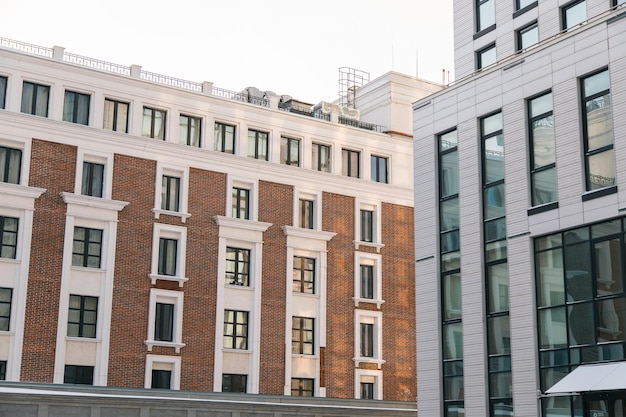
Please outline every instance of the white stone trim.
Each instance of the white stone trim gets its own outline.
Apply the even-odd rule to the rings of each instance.
[[[355,369],[355,390],[354,394],[356,399],[360,399],[360,382],[374,382],[374,400],[383,400],[383,372],[379,370]]]
[[[358,307],[358,303],[367,303],[376,304],[378,310],[385,302],[382,296],[382,256],[379,254],[375,254],[360,252],[355,252],[354,271],[354,287],[355,291],[353,299],[355,303],[355,307]],[[372,299],[361,298],[361,287],[360,266],[363,265],[369,265],[373,266],[373,291],[374,291]]]
[[[147,340],[144,342],[148,348],[148,351],[152,351],[152,346],[161,346],[174,348],[176,353],[180,353],[180,349],[186,345],[182,341],[183,303],[183,291],[178,291],[164,290],[151,287],[150,292],[148,327]],[[156,302],[162,302],[174,305],[173,341],[171,342],[154,340],[156,312]]]
[[[383,317],[382,312],[365,310],[355,310],[354,333],[354,357],[353,359],[357,368],[362,363],[375,363],[380,370],[385,361],[383,358],[382,342],[383,336],[382,319]],[[374,350],[373,357],[362,357],[360,354],[360,345],[361,341],[360,334],[360,324],[374,324],[374,337],[373,344]]]
[[[151,266],[151,273],[147,276],[151,281],[152,285],[155,285],[157,280],[175,281],[179,283],[179,287],[182,287],[184,283],[189,279],[185,276],[186,260],[186,227],[169,225],[160,223],[154,223],[153,228],[152,253]],[[159,250],[159,246],[160,238],[168,238],[178,240],[177,249],[176,274],[173,276],[158,274]]]
[[[152,369],[171,370],[170,390],[180,390],[181,356],[171,356],[147,354],[146,357],[144,388],[151,389],[152,383]]]
[[[184,224],[191,215],[188,211],[189,177],[189,167],[181,167],[157,162],[154,199],[154,206],[152,210],[156,219],[159,219],[161,214],[179,217]],[[166,210],[161,209],[162,187],[162,177],[165,175],[180,178],[179,193],[179,211]]]

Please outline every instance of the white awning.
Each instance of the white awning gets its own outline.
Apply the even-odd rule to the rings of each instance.
[[[626,362],[622,362],[582,365],[578,367],[545,392],[548,394],[567,393],[577,393],[597,391],[622,390],[626,390]]]

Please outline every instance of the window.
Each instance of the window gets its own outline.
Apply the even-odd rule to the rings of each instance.
[[[6,380],[6,375],[7,361],[0,361],[0,380]]]
[[[64,384],[76,384],[93,385],[93,380],[94,366],[65,365],[64,376]]]
[[[154,340],[157,341],[174,342],[174,337],[173,329],[174,327],[174,317],[175,305],[170,303],[158,302],[156,304],[155,317]]]
[[[301,293],[314,294],[315,292],[315,259],[298,256],[294,256],[293,261],[293,291]]]
[[[250,190],[245,188],[233,187],[232,192],[232,217],[236,218],[245,219],[250,219],[249,199],[250,195]]]
[[[299,160],[300,150],[300,140],[298,139],[286,137],[281,137],[281,158],[280,163],[288,165],[299,166],[300,164]]]
[[[615,186],[616,171],[613,144],[613,129],[609,72],[605,69],[581,79],[581,87],[583,102],[583,133],[586,175],[587,176],[586,187],[587,191],[608,187]]]
[[[374,265],[360,265],[360,297],[366,299],[374,299]]]
[[[531,5],[538,2],[536,1],[538,0],[517,0],[516,3],[516,10],[520,10]]]
[[[103,230],[83,227],[74,227],[73,247],[72,256],[72,265],[74,266],[94,268],[100,268],[101,262],[101,257]]]
[[[151,389],[171,389],[171,383],[172,371],[168,370],[152,369],[152,374]]]
[[[161,209],[163,210],[174,211],[178,212],[180,209],[180,188],[181,178],[167,175],[162,175],[161,202]]]
[[[67,335],[69,337],[75,337],[96,338],[96,330],[98,299],[97,297],[74,295],[70,295],[69,304]]]
[[[539,35],[538,24],[539,23],[535,22],[522,28],[517,31],[517,51],[521,51],[526,49],[533,45],[537,44],[539,41]]]
[[[312,154],[312,165],[313,169],[324,172],[330,172],[331,164],[331,147],[327,145],[313,143]]]
[[[299,227],[309,229],[314,229],[314,201],[305,199],[299,199]]]
[[[0,146],[0,181],[6,183],[19,184],[20,182],[22,151],[23,150]]]
[[[374,357],[374,325],[370,323],[360,323],[360,357]]]
[[[622,4],[626,4],[626,0],[613,0],[613,4],[614,6],[618,6]]]
[[[476,6],[477,10],[476,15],[476,32],[480,32],[489,28],[495,25],[495,0],[476,0]]]
[[[561,29],[566,30],[570,29],[586,21],[587,17],[586,4],[585,0],[577,0],[562,7],[561,12],[561,19],[562,25]]]
[[[48,106],[50,87],[25,81],[23,84],[22,95],[21,112],[44,117],[48,117]]]
[[[215,122],[214,133],[214,138],[215,150],[226,153],[235,154],[235,126],[222,123],[218,122]]]
[[[223,348],[247,350],[248,348],[248,319],[249,313],[245,311],[225,310],[224,315],[224,325]]]
[[[176,239],[160,237],[159,242],[158,272],[159,275],[176,276],[177,272],[178,240]]]
[[[89,115],[90,95],[66,90],[64,99],[63,120],[69,122],[85,125],[87,125],[89,120]]]
[[[357,367],[361,363],[375,363],[381,370],[381,365],[385,363],[382,357],[382,348],[383,344],[382,337],[382,312],[378,311],[364,310],[355,310],[354,345],[354,360]]]
[[[371,180],[382,183],[388,183],[388,158],[380,156],[372,155],[371,158]]]
[[[103,128],[109,130],[128,133],[128,124],[129,104],[111,99],[106,98],[104,104]]]
[[[0,76],[0,109],[4,109],[6,104],[6,100],[7,82],[8,81],[7,77]]]
[[[81,194],[84,195],[96,197],[103,197],[104,171],[104,165],[97,163],[84,161],[83,164],[82,179]]]
[[[222,392],[241,393],[247,393],[247,375],[239,374],[222,374]]]
[[[314,318],[298,317],[292,317],[292,353],[297,354],[314,355]]]
[[[374,218],[374,213],[372,210],[360,209],[360,240],[364,242],[374,242],[374,224],[373,226]]]
[[[481,69],[496,63],[497,56],[496,55],[496,48],[495,44],[492,44],[477,52],[476,55],[477,58],[476,65],[477,70]]]
[[[313,397],[314,391],[314,379],[300,378],[291,378],[291,396],[309,397]]]
[[[166,111],[156,109],[144,106],[143,111],[142,136],[157,139],[165,140],[166,116]]]
[[[248,132],[248,157],[257,159],[268,160],[268,143],[269,133],[250,129]]]
[[[548,92],[540,96],[528,100],[530,152],[531,193],[532,205],[536,206],[557,201],[557,191],[555,157],[555,144],[552,93]]]
[[[360,385],[360,399],[373,400],[374,398],[374,383],[372,382],[361,382]]]
[[[226,283],[239,286],[249,286],[250,266],[250,250],[230,247],[226,247]]]
[[[11,217],[0,216],[0,236],[1,240],[0,245],[0,258],[16,259],[17,247],[17,239],[19,219]]]
[[[359,178],[360,176],[360,152],[352,150],[346,149],[342,149],[342,175],[350,177]]]
[[[201,128],[202,118],[190,116],[181,114],[179,118],[179,139],[180,143],[185,144],[190,146],[199,147],[201,146]]]
[[[12,301],[12,288],[0,288],[0,331],[9,331],[10,329],[11,303]]]

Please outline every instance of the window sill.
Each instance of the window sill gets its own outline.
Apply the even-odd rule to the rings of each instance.
[[[473,35],[473,39],[475,40],[492,31],[496,29],[496,24],[494,24],[478,32]]]
[[[358,358],[353,358],[354,363],[355,361],[355,366],[358,366],[357,367],[362,363],[371,363],[376,364],[378,369],[381,369],[382,365],[387,362],[386,361],[381,359],[372,358],[360,357],[356,357]]]
[[[558,209],[560,203],[556,202],[550,202],[552,203],[548,203],[541,205],[532,207],[527,210],[527,215],[530,216],[544,212],[549,211],[556,209]]]
[[[318,355],[314,354],[306,354],[292,353],[291,355],[292,359],[295,358],[315,359],[315,360],[319,359]]]
[[[385,245],[383,244],[371,242],[367,242],[355,240],[353,242],[355,246],[355,249],[358,250],[360,246],[376,248],[377,253],[380,253],[381,247],[382,249]]]
[[[89,273],[97,274],[101,274],[106,272],[106,270],[101,268],[88,267],[76,266],[72,265],[69,269],[74,270]]]
[[[178,212],[174,211],[164,210],[153,208],[152,211],[155,215],[155,219],[159,219],[161,214],[177,217],[181,219],[182,223],[185,223],[187,218],[191,217],[191,214],[189,213]]]
[[[582,195],[582,200],[583,202],[598,198],[609,195],[617,193],[617,186],[609,186],[611,187],[606,187],[601,189],[590,191],[587,192]]]
[[[292,291],[292,295],[295,296],[300,296],[310,298],[318,299],[320,298],[319,294],[311,293],[307,293],[295,291]]]
[[[384,300],[374,299],[367,299],[354,297],[351,299],[353,299],[355,303],[355,307],[358,307],[358,304],[361,303],[376,304],[377,308],[380,309],[381,305],[385,303],[385,301]]]
[[[247,354],[251,355],[252,354],[252,350],[246,349],[226,348],[223,347],[222,350],[223,353],[232,353],[243,354]]]
[[[150,340],[146,340],[144,343],[148,346],[148,351],[152,351],[153,346],[171,347],[174,348],[176,353],[180,353],[180,349],[186,346],[184,343],[171,342],[161,341]]]
[[[65,340],[68,341],[74,341],[92,343],[100,343],[102,340],[99,338],[82,337],[76,336],[65,336]]]
[[[169,281],[178,282],[179,286],[179,287],[183,287],[183,284],[188,281],[188,278],[184,277],[154,274],[149,274],[148,276],[151,280],[151,285],[155,285],[157,280]]]
[[[13,258],[0,258],[0,262],[3,263],[19,264],[21,263],[21,259]]]
[[[245,290],[252,291],[255,289],[254,288],[248,285],[239,284],[233,283],[225,283],[225,288],[232,288],[238,290]]]

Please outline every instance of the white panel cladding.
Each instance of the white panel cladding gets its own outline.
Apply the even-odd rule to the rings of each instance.
[[[475,17],[473,0],[455,0],[454,5],[454,24],[455,34],[454,38],[455,54],[455,75],[458,80],[474,72],[473,45],[472,36],[475,30]]]
[[[626,145],[623,138],[626,138],[626,94],[622,92],[626,92],[626,57],[623,57],[611,64],[611,88],[613,92],[621,90],[622,94],[612,94],[613,106],[613,121],[614,127],[615,151],[617,161],[626,160]],[[617,164],[617,180],[618,184],[626,184],[626,164]],[[626,208],[626,187],[618,188],[619,208]],[[623,42],[622,47],[626,55],[626,41]],[[624,26],[626,26],[626,19],[623,19]]]

